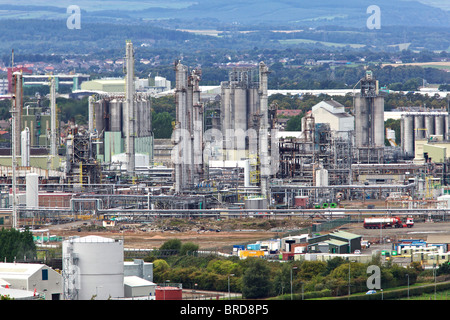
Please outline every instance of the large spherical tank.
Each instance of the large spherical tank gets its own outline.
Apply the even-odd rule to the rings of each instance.
[[[74,265],[69,270],[76,270],[77,275],[72,275],[78,283],[78,288],[77,300],[90,300],[95,296],[95,300],[105,300],[111,298],[124,297],[124,269],[123,246],[123,240],[112,239],[96,236],[89,236],[85,237],[75,237],[63,242],[63,257],[72,257],[69,259],[64,259],[64,263],[69,263]],[[65,265],[63,269],[69,269]]]

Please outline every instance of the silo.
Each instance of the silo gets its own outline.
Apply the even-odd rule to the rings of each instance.
[[[385,141],[384,118],[384,98],[382,97],[376,97],[375,99],[374,97],[373,109],[374,107],[373,113],[373,117],[374,117],[372,125],[372,129],[374,130],[373,142],[374,146],[376,146],[380,147],[384,146]]]
[[[257,198],[248,198],[244,200],[245,205],[245,209],[250,209],[248,210],[257,209],[267,209],[267,199],[265,198],[259,198],[255,197]]]
[[[110,106],[110,131],[115,132],[120,132],[122,129],[121,121],[122,117],[122,101],[115,99],[114,99],[109,102]]]
[[[136,126],[135,131],[136,129],[136,137],[141,137],[145,136],[144,133],[146,130],[146,123],[147,121],[144,107],[144,103],[145,102],[140,99],[138,99],[135,103],[137,116],[136,121]]]
[[[418,139],[424,139],[425,137],[425,132],[424,120],[424,116],[419,114],[416,114],[414,118],[414,122],[415,138]]]
[[[434,118],[435,116],[431,114],[427,114],[424,116],[425,120],[425,137],[430,137],[430,136],[435,134],[434,122],[435,124]]]
[[[232,128],[230,122],[231,108],[230,96],[231,90],[229,84],[225,82],[222,82],[221,87],[221,115],[222,119],[221,120],[222,132],[225,133],[225,130]]]
[[[68,240],[63,241],[63,277],[65,280],[64,290],[65,296],[77,300],[90,300],[95,296],[95,300],[105,300],[111,298],[120,298],[124,297],[124,271],[123,240],[120,240],[95,236],[89,236],[85,237],[73,237]]]
[[[364,99],[358,97],[355,101],[355,143],[357,147],[368,146],[369,144],[369,132],[371,129],[369,117],[369,112]]]
[[[328,170],[323,168],[319,168],[321,169],[316,170],[316,186],[327,186],[329,185],[329,181]]]
[[[447,139],[447,135],[448,136],[450,132],[449,127],[449,116],[448,114],[444,116],[444,138]]]
[[[445,130],[444,128],[445,120],[444,116],[439,114],[435,116],[435,135],[440,135],[444,136]]]
[[[39,199],[38,195],[39,185],[38,187],[39,181],[39,175],[36,173],[27,173],[26,176],[26,204],[27,208],[38,208],[39,206]]]
[[[402,115],[403,121],[403,126],[404,130],[402,134],[402,140],[403,150],[405,154],[406,157],[410,157],[414,155],[414,116],[412,115],[404,115],[403,117]]]
[[[258,114],[259,106],[259,100],[258,89],[254,87],[252,87],[248,89],[248,117],[247,115],[248,128],[253,128],[254,126],[254,121],[253,123],[254,118],[253,116],[257,114]]]
[[[93,119],[88,120],[93,122],[93,128],[99,132],[103,132],[103,130],[108,131],[109,125],[110,124],[105,122],[105,121],[107,114],[106,108],[107,102],[103,99],[93,102],[93,110],[91,114],[90,112],[90,117],[93,117]]]
[[[237,130],[241,129],[244,131],[248,130],[247,129],[247,91],[245,87],[240,86],[235,88],[234,96],[235,100],[234,105],[234,129]]]

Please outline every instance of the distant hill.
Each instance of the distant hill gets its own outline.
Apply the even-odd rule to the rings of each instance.
[[[170,0],[138,1],[134,0],[96,1],[79,0],[75,2],[82,9],[82,18],[86,21],[106,21],[121,20],[138,21],[142,19],[176,19],[180,20],[207,19],[214,19],[218,21],[239,24],[283,24],[288,25],[293,24],[310,26],[331,25],[344,26],[357,28],[366,24],[366,20],[370,15],[366,11],[370,5],[377,5],[381,11],[381,26],[392,26],[396,25],[414,27],[421,26],[450,27],[450,0],[345,0],[341,1],[331,0],[197,0]],[[57,2],[24,0],[12,5],[10,0],[0,0],[0,5],[2,9],[2,17],[11,18],[50,18],[67,17],[65,9],[75,1],[63,0]]]

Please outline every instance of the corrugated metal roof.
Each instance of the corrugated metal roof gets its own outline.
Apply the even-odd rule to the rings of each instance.
[[[147,280],[141,278],[136,276],[127,276],[125,277],[124,278],[124,284],[130,286],[134,287],[147,286],[156,286],[156,284]]]
[[[337,236],[341,238],[344,238],[349,240],[354,239],[361,237],[360,235],[355,234],[343,231],[337,231],[330,234],[332,235]]]
[[[323,242],[333,245],[340,246],[348,245],[348,243],[346,242],[334,239],[330,239],[332,240],[327,240]]]

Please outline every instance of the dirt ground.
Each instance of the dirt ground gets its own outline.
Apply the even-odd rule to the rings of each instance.
[[[259,219],[234,219],[219,221],[211,219],[204,219],[196,221],[183,221],[179,219],[165,219],[156,223],[148,224],[118,224],[114,227],[103,228],[101,221],[79,221],[66,224],[54,225],[48,227],[50,234],[67,238],[71,236],[77,236],[81,237],[92,235],[124,239],[124,248],[145,249],[157,249],[165,242],[172,239],[179,239],[183,243],[192,242],[198,245],[200,249],[215,249],[221,251],[228,251],[233,245],[250,243],[260,240],[280,237],[290,230],[295,230],[311,224],[311,221],[305,221],[301,219],[291,219],[271,220]]]
[[[47,226],[51,235],[61,236],[65,238],[72,236],[81,236],[96,235],[106,237],[123,238],[125,248],[146,249],[157,249],[165,242],[172,239],[179,239],[183,243],[192,242],[198,245],[200,249],[213,249],[225,252],[229,252],[233,245],[250,243],[266,239],[278,238],[305,227],[309,227],[312,223],[317,222],[317,218],[262,218],[214,219],[210,218],[188,219],[165,218],[148,223],[135,224],[122,222],[113,227],[103,227],[102,221],[98,220],[79,221],[63,224]],[[450,234],[450,222],[441,223],[417,223],[413,228],[397,229],[369,230],[363,228],[362,223],[344,225],[339,229],[361,235],[364,239],[375,243],[381,240],[384,241],[389,238],[392,240],[418,238],[425,239],[430,234]],[[362,204],[354,202],[345,206],[366,207],[367,203]],[[383,207],[385,203],[372,203],[377,207]]]

